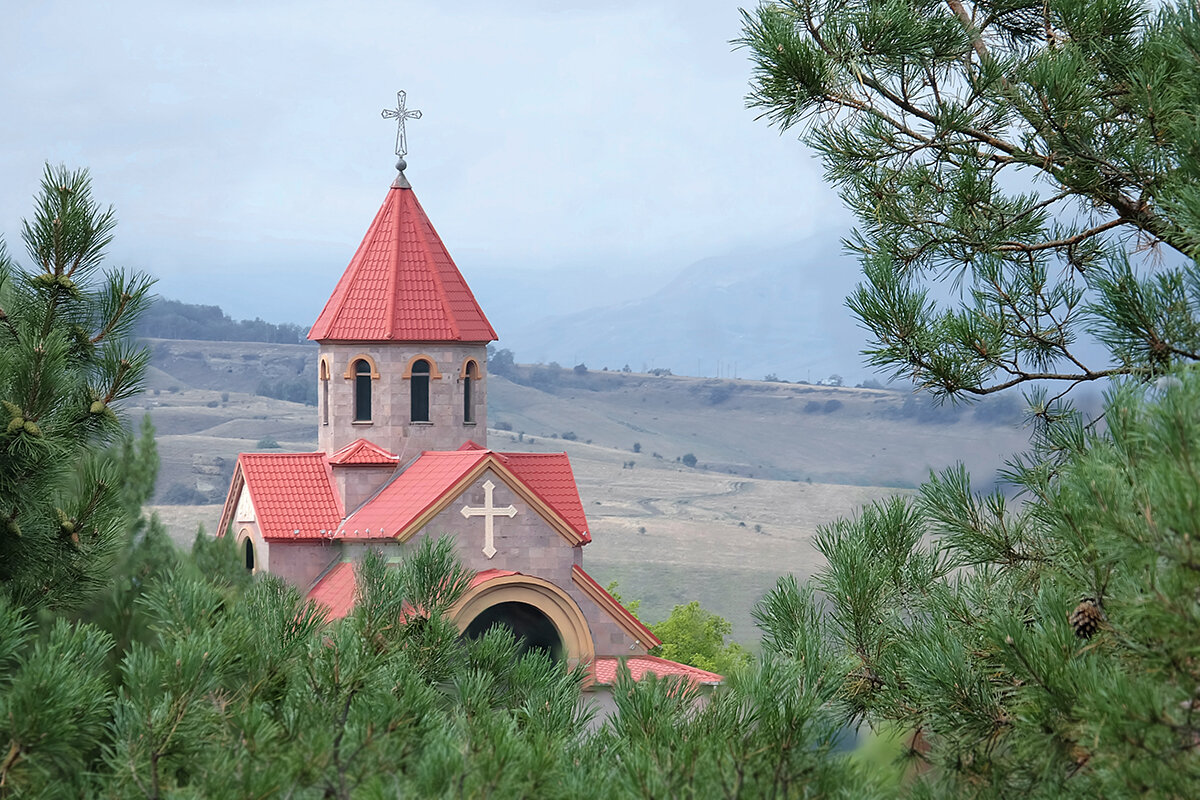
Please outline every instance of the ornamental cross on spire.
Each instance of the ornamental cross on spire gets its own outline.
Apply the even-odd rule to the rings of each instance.
[[[406,105],[406,92],[402,90],[397,93],[397,109],[384,109],[380,115],[385,119],[396,119],[398,126],[395,152],[397,156],[403,157],[407,152],[405,125],[406,119],[420,119],[422,115],[421,110],[407,110]]]

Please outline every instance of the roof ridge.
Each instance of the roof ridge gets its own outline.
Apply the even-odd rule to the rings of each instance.
[[[391,339],[394,333],[391,329],[394,325],[396,299],[399,287],[396,285],[398,269],[394,268],[387,270],[386,289],[387,294],[386,319],[389,329],[386,333],[386,338]],[[397,229],[393,232],[392,241],[392,265],[398,265],[400,260],[401,238],[401,232],[399,226],[402,208],[400,207],[403,200],[397,201],[393,193],[403,191],[402,189],[393,185],[389,192],[386,202],[390,205],[394,200],[397,206],[393,211],[393,226]]]

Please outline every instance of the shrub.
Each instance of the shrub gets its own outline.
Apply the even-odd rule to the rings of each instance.
[[[842,408],[842,401],[835,399],[830,399],[824,403],[822,410],[825,413],[830,413]]]
[[[698,459],[694,454],[689,452],[681,457],[681,462],[686,466],[693,469],[697,464]]]
[[[511,423],[504,421],[495,423],[495,429],[503,431],[512,431],[513,428]]]
[[[272,437],[264,437],[257,441],[256,446],[259,449],[276,449],[280,447],[278,441]]]
[[[574,441],[578,438],[576,433],[572,431],[568,431],[561,434],[561,437],[563,440]]]
[[[635,442],[632,447],[632,452],[637,453],[641,453],[641,445],[639,442]]]

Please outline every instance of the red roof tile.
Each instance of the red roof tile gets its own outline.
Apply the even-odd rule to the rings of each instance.
[[[381,466],[396,465],[399,461],[399,456],[388,451],[363,438],[359,438],[331,455],[328,460],[331,464],[341,466]]]
[[[725,679],[721,675],[687,665],[652,656],[632,656],[623,658],[613,657],[597,657],[593,662],[591,667],[593,679],[597,685],[610,685],[615,683],[620,664],[623,662],[628,669],[633,680],[639,681],[648,675],[654,675],[660,678],[681,677],[692,683],[715,685],[720,683]]]
[[[337,533],[338,538],[364,539],[373,538],[394,538],[443,498],[463,477],[488,456],[489,450],[469,451],[425,452],[343,523]]]
[[[331,535],[344,515],[340,497],[334,487],[330,468],[323,453],[274,454],[253,453],[239,455],[238,467],[250,492],[261,533],[265,539],[303,539],[324,538]]]
[[[340,619],[348,615],[353,608],[356,597],[357,585],[354,564],[344,562],[336,565],[322,576],[308,593],[307,597],[327,609],[326,620]]]
[[[470,582],[469,587],[473,589],[482,584],[497,578],[506,577],[520,574],[520,573],[508,570],[493,569],[477,572]]]
[[[567,453],[500,453],[506,466],[527,486],[562,517],[587,542],[591,541],[586,517]]]
[[[496,453],[476,446],[455,451],[426,451],[342,524],[337,534],[338,538],[367,539],[396,537],[441,501],[470,473],[488,459],[499,472],[506,472],[548,506],[571,529],[581,545],[590,542],[586,519],[566,454]]]
[[[313,341],[450,341],[489,342],[498,338],[410,188],[391,187],[383,204],[331,296],[307,337]]]

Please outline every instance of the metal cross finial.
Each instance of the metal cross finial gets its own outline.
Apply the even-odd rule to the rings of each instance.
[[[395,153],[402,158],[407,152],[405,125],[406,119],[420,119],[422,115],[421,110],[406,110],[406,92],[402,90],[397,93],[397,106],[396,110],[386,109],[382,111],[381,116],[385,119],[396,119],[398,124]]]

